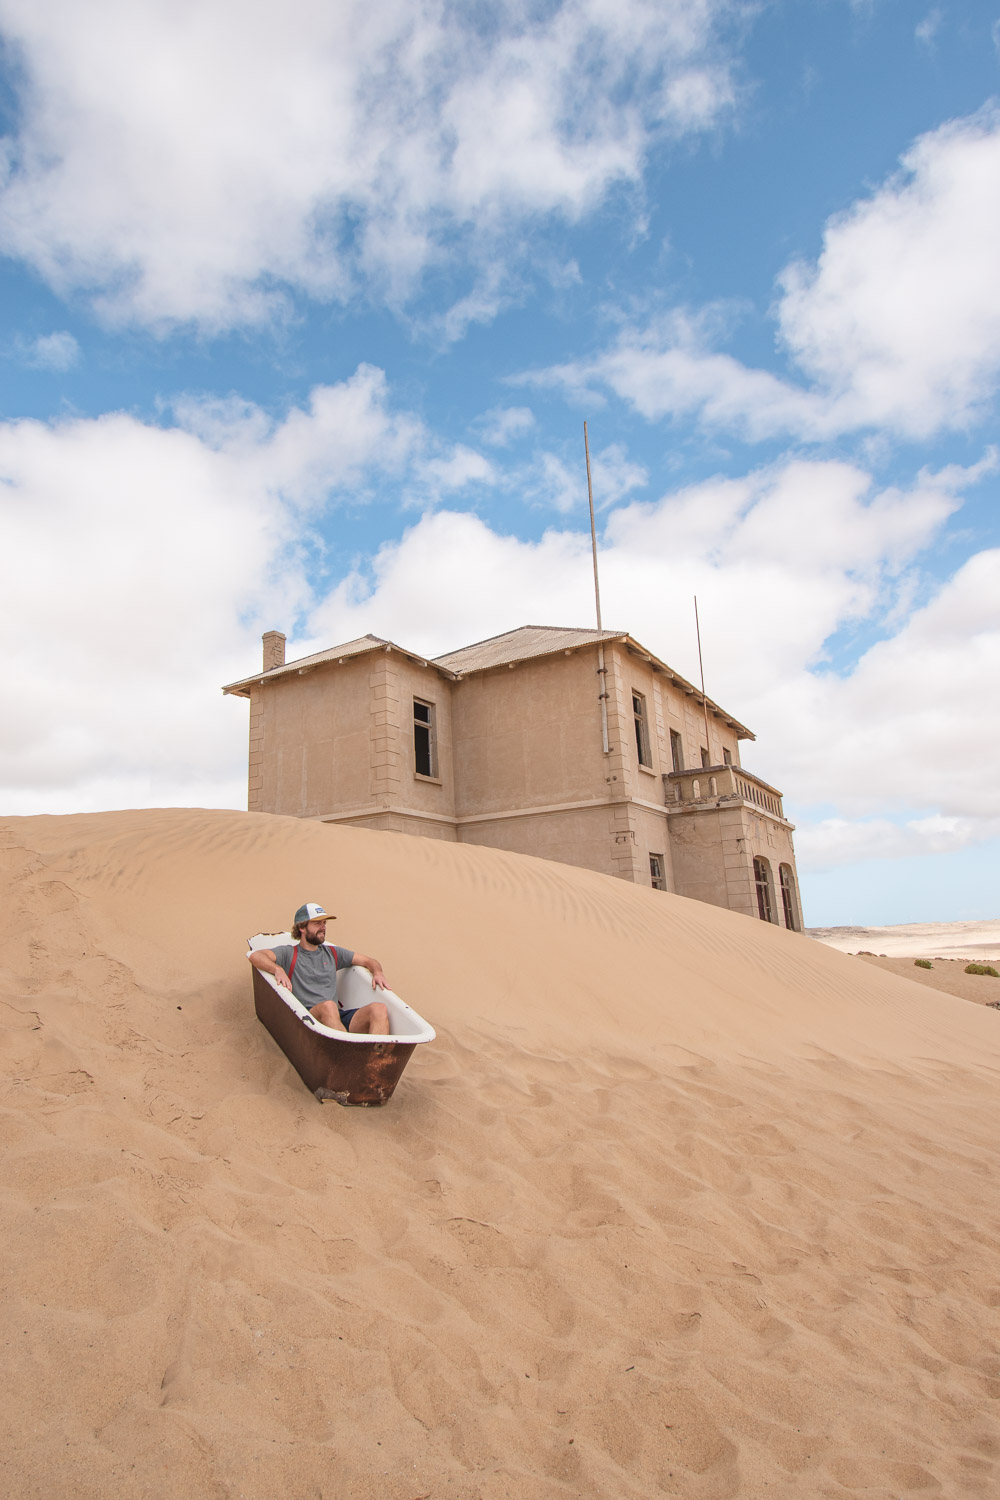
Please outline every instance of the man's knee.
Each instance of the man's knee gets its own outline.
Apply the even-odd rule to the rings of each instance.
[[[345,1029],[341,1020],[338,1007],[334,1002],[326,1001],[315,1005],[310,1012],[313,1018],[329,1028],[343,1030]]]
[[[381,1002],[371,1002],[360,1010],[352,1020],[351,1029],[357,1032],[364,1032],[368,1034],[389,1035],[391,1030],[387,1005]]]

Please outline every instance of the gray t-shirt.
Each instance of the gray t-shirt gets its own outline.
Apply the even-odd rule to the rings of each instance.
[[[337,1000],[337,971],[351,966],[354,959],[354,951],[334,945],[324,945],[311,953],[298,945],[281,945],[273,950],[277,964],[289,973],[293,953],[298,952],[295,966],[290,975],[293,995],[308,1009],[323,1001]]]

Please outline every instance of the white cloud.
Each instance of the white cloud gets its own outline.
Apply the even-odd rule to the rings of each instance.
[[[64,372],[70,369],[78,361],[80,350],[76,339],[67,331],[60,331],[47,335],[40,336],[32,340],[18,340],[15,344],[15,352],[23,363],[33,368]]]
[[[1000,114],[992,108],[972,118],[953,122],[919,139],[903,159],[901,175],[828,226],[817,266],[793,265],[782,275],[781,332],[797,361],[843,410],[851,425],[886,426],[913,436],[925,436],[943,426],[967,423],[995,389],[1000,365],[1000,283],[995,272],[1000,259]]]
[[[929,48],[933,46],[943,21],[943,15],[941,10],[936,7],[931,9],[915,28],[915,38]]]
[[[825,819],[796,833],[796,855],[799,872],[820,873],[841,865],[862,863],[872,859],[897,859],[957,851],[1000,836],[1000,817],[949,817],[932,815],[900,822],[876,818],[853,821],[842,818]]]
[[[736,430],[755,440],[785,434],[818,440],[856,429],[881,429],[913,438],[970,425],[983,415],[1000,375],[1000,111],[991,108],[922,136],[903,158],[901,171],[871,196],[828,222],[818,261],[793,263],[781,273],[776,311],[781,340],[809,384],[800,386],[761,369],[751,369],[714,348],[711,309],[696,317],[684,311],[623,332],[609,351],[525,377],[537,384],[558,384],[575,393],[607,386],[652,420],[668,414],[697,414],[708,425]]]
[[[580,450],[575,462],[567,462],[564,457],[545,449],[537,451],[528,462],[511,469],[503,478],[504,487],[519,499],[533,506],[545,507],[566,514],[587,506],[587,479],[581,432]],[[648,471],[630,458],[621,444],[612,444],[590,454],[595,511],[607,510],[648,483]]]
[[[245,721],[219,693],[220,684],[246,674],[259,661],[259,634],[277,620],[292,621],[312,602],[302,550],[323,550],[320,511],[334,498],[363,495],[388,474],[431,488],[419,470],[439,459],[443,473],[470,463],[467,449],[454,458],[410,414],[392,412],[382,372],[363,366],[350,381],[313,391],[308,406],[275,421],[244,401],[177,403],[183,425],[160,429],[123,414],[45,424],[30,420],[0,424],[0,547],[9,561],[0,607],[4,638],[18,643],[0,662],[0,694],[9,708],[0,745],[0,785],[5,811],[66,810],[110,805],[202,802],[238,806],[244,797]]]
[[[474,450],[463,445],[457,445],[448,457],[427,459],[419,467],[418,472],[427,485],[437,494],[458,491],[475,484],[482,484],[492,481],[495,476],[494,468],[485,457]]]
[[[502,0],[487,11],[443,6],[438,0],[344,0],[337,4],[220,1],[182,8],[165,0],[103,0],[85,7],[67,1],[0,0],[0,21],[19,68],[20,126],[5,153],[0,209],[0,242],[61,292],[83,287],[108,315],[158,326],[190,321],[211,329],[280,315],[285,286],[322,298],[347,298],[365,278],[392,298],[404,297],[424,268],[453,252],[457,237],[478,263],[517,253],[513,224],[555,213],[573,221],[594,207],[614,183],[638,180],[652,138],[712,127],[733,105],[733,88],[718,38],[729,0],[565,0],[537,8]],[[453,312],[452,323],[491,316],[489,276],[483,289]]]
[[[496,407],[485,413],[476,425],[483,442],[491,446],[507,446],[515,439],[530,431],[535,424],[534,415],[530,408],[520,406],[516,407]]]

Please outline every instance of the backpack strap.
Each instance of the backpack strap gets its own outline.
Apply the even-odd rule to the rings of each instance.
[[[292,978],[297,960],[299,950],[297,945],[294,946],[288,971],[289,981]]]

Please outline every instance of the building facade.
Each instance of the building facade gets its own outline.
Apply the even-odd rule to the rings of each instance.
[[[286,664],[284,635],[266,633],[262,670],[222,690],[250,700],[249,809],[482,845],[554,859],[708,902],[800,931],[802,924],[792,836],[779,791],[740,767],[739,743],[753,734],[626,633],[528,626],[431,660],[371,635]]]

